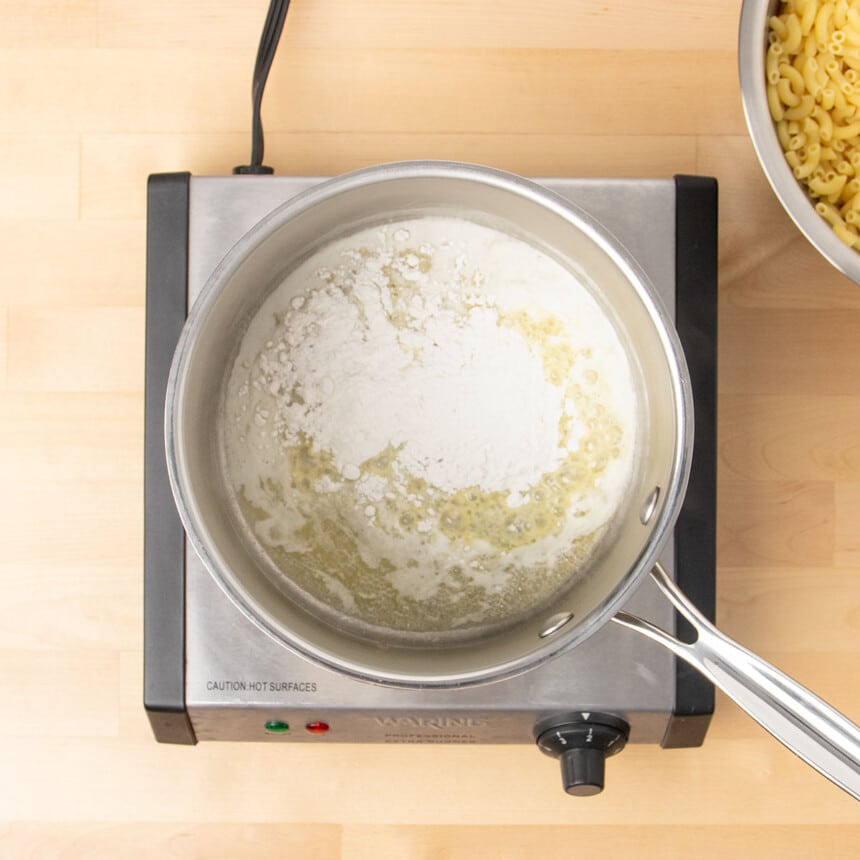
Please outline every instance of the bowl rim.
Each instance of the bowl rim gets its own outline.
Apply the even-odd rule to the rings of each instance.
[[[803,235],[829,263],[856,283],[860,283],[860,253],[842,242],[818,213],[786,161],[767,102],[765,79],[765,50],[768,15],[778,0],[742,0],[739,31],[738,67],[743,108],[747,126],[760,164],[771,187],[786,212]]]

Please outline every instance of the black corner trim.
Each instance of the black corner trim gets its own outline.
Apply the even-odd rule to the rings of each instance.
[[[675,531],[676,574],[679,586],[706,617],[714,621],[716,604],[716,472],[717,450],[717,241],[718,185],[714,178],[676,175],[676,325],[689,367],[694,398],[695,440],[689,485]],[[676,701],[661,746],[668,748],[699,746],[703,741],[714,710],[714,686],[682,660],[676,658]],[[694,632],[685,619],[677,616],[676,634],[689,642]]]
[[[164,441],[164,409],[167,381],[172,358],[187,312],[188,229],[190,173],[175,173],[151,175],[148,184],[146,278],[144,498],[144,705],[157,741],[166,743],[193,744],[197,741],[185,706],[185,570],[183,529],[172,498],[167,469]]]

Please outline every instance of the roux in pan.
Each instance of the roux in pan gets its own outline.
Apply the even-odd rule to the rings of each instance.
[[[579,277],[530,243],[466,219],[439,216],[400,221],[365,229],[326,245],[291,272],[265,301],[247,327],[226,388],[223,435],[226,469],[246,531],[276,578],[360,624],[408,633],[488,628],[516,619],[556,594],[591,559],[623,501],[635,460],[637,405],[627,354],[609,318]]]

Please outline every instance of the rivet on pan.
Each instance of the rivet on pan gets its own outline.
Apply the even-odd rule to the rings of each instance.
[[[539,633],[539,638],[545,638],[555,633],[568,623],[575,615],[571,612],[562,612],[550,617]]]
[[[643,525],[647,525],[651,519],[656,509],[660,494],[660,486],[654,488],[644,501],[640,511],[640,520]]]

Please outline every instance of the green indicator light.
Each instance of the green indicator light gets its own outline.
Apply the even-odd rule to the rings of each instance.
[[[265,730],[270,733],[286,733],[289,729],[289,724],[279,720],[270,720],[265,723]]]

